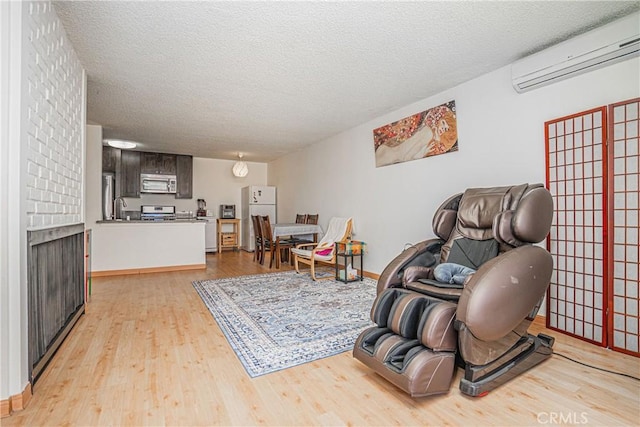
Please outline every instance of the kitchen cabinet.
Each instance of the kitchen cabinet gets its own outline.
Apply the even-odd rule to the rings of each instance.
[[[179,199],[191,199],[193,182],[193,158],[189,155],[179,155],[163,153],[143,152],[117,149],[105,146],[103,150],[102,171],[116,174],[116,196],[140,198],[140,177],[141,173],[169,175],[177,175],[177,185],[175,197]]]
[[[120,158],[120,149],[108,146],[103,146],[102,155],[102,171],[105,172],[116,173],[117,164]]]
[[[176,162],[177,189],[175,198],[180,199],[188,199],[192,198],[193,164],[192,156],[186,155],[176,155]]]
[[[140,163],[141,173],[175,175],[177,167],[176,162],[176,155],[171,154],[148,152],[142,152],[141,154]]]
[[[121,155],[120,178],[120,192],[119,196],[124,197],[140,198],[140,152],[126,150],[122,150]]]
[[[93,277],[117,273],[137,273],[206,268],[205,237],[205,221],[182,222],[178,221],[150,221],[143,223],[139,223],[123,221],[110,221],[105,223],[98,223],[92,227],[91,268]]]

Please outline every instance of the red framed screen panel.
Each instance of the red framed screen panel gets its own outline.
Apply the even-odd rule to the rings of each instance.
[[[608,322],[609,348],[640,357],[639,346],[639,257],[639,195],[640,187],[639,120],[640,98],[609,105],[609,142],[608,148],[609,192],[609,205],[610,213],[608,227],[612,231],[609,235],[608,269],[611,277],[609,283]]]
[[[551,121],[545,123],[547,186],[554,198],[554,217],[547,244],[554,261],[554,270],[547,295],[546,318],[547,327],[602,346],[607,342],[606,316],[607,290],[606,282],[607,272],[606,228],[607,220],[607,172],[606,151],[607,107],[601,107]]]

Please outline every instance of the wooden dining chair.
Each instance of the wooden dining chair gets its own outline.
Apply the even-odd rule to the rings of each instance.
[[[258,219],[259,226],[261,233],[261,245],[260,249],[259,260],[260,264],[264,265],[265,257],[267,252],[271,252],[273,244],[272,243],[272,235],[270,223],[268,216],[261,216],[257,215]]]
[[[289,252],[293,245],[288,239],[280,239],[279,245],[280,253],[277,253],[276,248],[276,241],[274,241],[269,215],[260,217],[262,234],[262,260],[261,264],[264,263],[264,257],[267,250],[269,251],[271,256],[269,265],[271,269],[276,255],[281,261],[283,258],[282,254],[285,253],[285,259],[288,259]]]
[[[300,236],[288,236],[287,238],[290,242],[294,246],[301,243],[306,243],[310,241]],[[307,222],[307,214],[296,214],[296,218],[295,223],[298,224],[306,224]]]
[[[293,236],[292,237],[295,245],[299,244],[303,244],[317,242],[317,233],[313,234]],[[319,214],[305,214],[304,217],[305,219],[304,224],[311,224],[318,225]],[[301,214],[296,217],[301,216]]]
[[[255,248],[254,252],[253,261],[256,261],[263,265],[262,258],[262,241],[263,241],[261,225],[259,219],[259,215],[251,215],[252,222],[254,233],[254,242]]]
[[[318,223],[319,218],[319,214],[306,214],[306,224],[312,224],[317,225]],[[306,242],[304,243],[309,243],[316,242],[318,241],[317,237],[318,237],[317,233],[314,234],[310,236],[304,236],[303,235],[303,239],[306,237]]]

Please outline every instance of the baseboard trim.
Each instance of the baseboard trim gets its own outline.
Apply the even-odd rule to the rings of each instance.
[[[24,410],[31,399],[32,395],[32,388],[31,383],[28,383],[23,392],[12,397],[12,406],[13,410]]]
[[[363,271],[363,276],[366,277],[376,280],[377,280],[381,277],[380,276],[379,274],[372,273],[367,271]]]
[[[23,392],[6,399],[0,400],[0,418],[4,418],[9,416],[15,411],[20,411],[25,409],[31,399],[32,395],[32,390],[31,383],[28,383]]]
[[[12,411],[11,408],[11,398],[7,398],[9,399],[4,399],[0,401],[0,418],[4,418],[10,416]]]
[[[206,263],[204,264],[181,265],[171,266],[157,267],[141,268],[118,270],[91,271],[91,277],[100,277],[122,275],[129,275],[153,273],[164,272],[182,271],[191,270],[206,269]]]

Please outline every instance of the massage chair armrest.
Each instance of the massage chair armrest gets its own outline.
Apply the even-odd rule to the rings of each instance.
[[[456,314],[458,323],[462,323],[475,338],[486,342],[498,340],[516,328],[521,322],[527,318],[543,297],[549,285],[553,267],[552,256],[544,249],[537,246],[527,245],[506,252],[482,265],[478,271],[469,278],[459,300]]]
[[[408,247],[392,260],[385,268],[378,279],[377,290],[377,294],[380,294],[384,289],[402,286],[402,278],[404,269],[408,266],[413,265],[427,267],[431,267],[438,262],[429,265],[424,265],[421,261],[421,255],[425,256],[428,251],[431,255],[439,254],[443,242],[445,241],[435,238],[419,242]]]
[[[433,271],[433,267],[415,266],[409,266],[404,269],[402,276],[402,284],[405,288],[408,283],[417,281],[420,279],[434,279]]]

